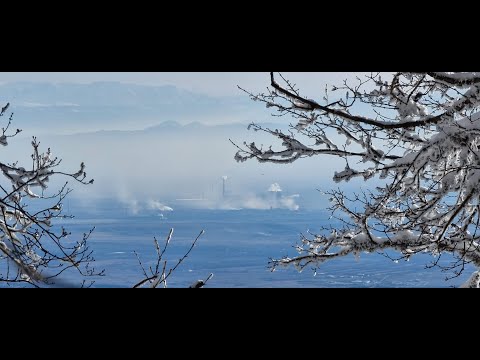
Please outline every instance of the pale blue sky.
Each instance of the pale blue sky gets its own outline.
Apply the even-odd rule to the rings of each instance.
[[[264,90],[269,83],[269,72],[0,72],[0,83],[22,81],[47,82],[60,82],[89,83],[97,81],[116,81],[130,83],[153,85],[162,85],[169,84],[193,91],[216,96],[239,94],[238,85],[255,92]],[[350,79],[361,73],[333,72],[320,72],[316,73],[306,72],[286,72],[285,75],[300,86],[305,93],[316,93],[323,91],[325,83],[332,84],[339,84],[346,78]]]
[[[306,206],[308,201],[316,205],[322,202],[316,189],[329,182],[334,172],[343,170],[345,163],[328,157],[303,159],[294,164],[282,166],[254,162],[238,163],[234,160],[236,149],[229,140],[241,145],[245,141],[279,146],[278,141],[261,133],[246,130],[250,122],[274,122],[287,126],[291,119],[271,117],[271,111],[258,102],[248,101],[248,97],[237,89],[237,85],[255,93],[264,91],[270,83],[269,72],[190,73],[74,72],[12,73],[0,72],[0,83],[22,82],[71,83],[88,83],[105,81],[151,85],[171,85],[203,94],[214,96],[238,95],[245,98],[246,102],[213,101],[200,97],[208,106],[202,106],[202,102],[184,102],[160,103],[156,105],[142,103],[142,98],[135,98],[131,104],[114,102],[115,93],[95,93],[95,99],[90,98],[94,87],[85,86],[68,101],[82,105],[60,106],[56,97],[62,95],[41,86],[35,89],[40,92],[38,99],[31,93],[22,98],[22,86],[12,88],[12,96],[7,92],[1,100],[10,102],[15,115],[14,126],[25,130],[2,152],[4,157],[12,161],[29,161],[27,149],[33,135],[39,136],[44,146],[51,146],[55,154],[66,160],[61,164],[76,171],[80,162],[86,162],[88,175],[95,178],[95,187],[77,188],[73,196],[86,200],[93,198],[113,197],[133,206],[151,200],[168,203],[172,198],[198,198],[204,196],[212,201],[218,200],[222,183],[221,176],[229,176],[229,191],[241,200],[233,207],[257,206],[262,201],[256,195],[264,193],[272,183],[279,183],[285,194],[301,194],[290,200]],[[305,96],[321,100],[326,85],[340,85],[345,78],[352,80],[360,73],[283,73],[288,79],[297,84]],[[174,131],[160,130],[152,131],[143,129],[171,120],[184,124],[195,122],[211,125],[225,126],[215,130],[203,131],[193,128],[182,128]],[[100,130],[137,130],[130,133],[93,133]],[[240,124],[230,128],[225,125]]]

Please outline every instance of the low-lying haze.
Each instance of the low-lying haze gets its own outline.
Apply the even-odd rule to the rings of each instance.
[[[268,84],[268,74],[248,74],[230,73],[223,78],[218,74],[212,76],[212,86],[200,86],[200,74],[176,74],[178,81],[174,87],[175,73],[164,75],[164,82],[171,85],[159,85],[148,81],[140,74],[138,83],[133,85],[133,75],[124,74],[115,81],[114,73],[96,77],[93,83],[85,82],[93,76],[88,74],[75,83],[64,83],[61,79],[74,81],[78,74],[48,76],[38,74],[24,75],[16,78],[24,82],[5,83],[14,76],[2,74],[0,89],[0,99],[3,103],[10,102],[14,117],[13,127],[24,129],[17,138],[9,139],[10,146],[2,149],[4,162],[24,161],[28,165],[30,136],[37,135],[44,148],[51,147],[55,155],[63,158],[62,169],[76,171],[80,162],[86,162],[88,177],[96,179],[93,186],[76,186],[71,198],[91,206],[95,202],[114,199],[121,202],[133,213],[144,211],[166,211],[177,206],[213,208],[247,208],[266,209],[277,207],[295,210],[299,207],[325,207],[327,201],[315,189],[331,187],[333,172],[342,170],[345,165],[328,157],[308,158],[289,165],[258,164],[255,160],[237,164],[234,159],[236,149],[230,140],[241,146],[244,141],[254,141],[258,144],[279,144],[267,135],[246,130],[252,121],[286,129],[291,119],[272,117],[262,104],[251,101],[246,94],[235,88],[237,84],[249,89],[262,91]],[[339,73],[310,75],[308,82],[305,74],[293,74],[307,90],[323,90],[325,83],[319,84],[319,79],[332,80],[338,84],[341,78]],[[269,190],[275,183],[282,191],[278,199],[272,199]],[[227,176],[224,191],[222,176]],[[218,93],[213,89],[229,89]],[[197,80],[189,84],[187,79]]]

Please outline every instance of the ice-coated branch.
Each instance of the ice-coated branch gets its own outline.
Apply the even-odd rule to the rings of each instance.
[[[238,148],[235,159],[240,162],[255,158],[258,162],[289,163],[313,156],[329,155],[341,158],[345,163],[345,169],[333,173],[333,180],[339,184],[360,176],[365,180],[376,179],[376,187],[366,193],[347,195],[341,189],[329,192],[332,214],[347,227],[343,230],[336,229],[334,238],[320,235],[313,240],[303,239],[307,247],[297,247],[300,256],[271,261],[273,265],[294,264],[302,267],[359,251],[364,247],[369,251],[380,251],[384,248],[392,248],[402,253],[420,250],[434,253],[451,252],[457,257],[451,269],[463,269],[467,262],[477,266],[480,202],[480,73],[427,72],[421,73],[398,72],[382,78],[381,74],[372,73],[352,84],[345,81],[342,86],[327,88],[323,97],[315,100],[304,95],[283,76],[270,73],[270,87],[266,93],[254,94],[246,91],[252,100],[263,103],[273,111],[272,115],[291,119],[288,133],[252,124],[251,129],[264,132],[280,142],[281,146],[258,147],[255,142],[246,142]],[[331,246],[336,246],[338,251],[330,252]],[[398,242],[399,233],[403,240]]]
[[[445,72],[428,72],[427,74],[431,77],[438,81],[445,83],[449,85],[462,86],[467,86],[480,83],[480,73],[474,72],[447,73]]]
[[[0,183],[0,282],[5,284],[24,283],[37,287],[45,285],[61,284],[63,286],[76,286],[72,284],[67,284],[59,277],[64,273],[72,270],[83,276],[103,275],[103,271],[98,271],[90,265],[94,260],[88,241],[93,229],[83,235],[80,240],[74,240],[66,229],[55,225],[55,220],[73,217],[64,213],[62,204],[71,191],[66,184],[56,191],[50,192],[49,186],[50,178],[59,176],[70,177],[83,184],[89,184],[85,179],[84,167],[82,163],[82,174],[68,173],[57,170],[62,160],[53,156],[50,148],[45,152],[40,151],[40,142],[34,136],[31,143],[33,149],[29,166],[12,163],[0,162],[0,173],[5,181]],[[7,124],[2,130],[0,141],[4,147],[8,145],[7,138],[16,136],[21,130],[9,132],[9,128],[12,122],[12,113]],[[3,116],[9,107],[9,103],[1,109],[0,116]]]

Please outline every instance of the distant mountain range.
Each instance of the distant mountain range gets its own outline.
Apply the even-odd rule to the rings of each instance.
[[[260,116],[268,115],[261,106],[256,105],[245,95],[225,97],[214,97],[183,90],[171,85],[163,86],[150,86],[110,82],[97,82],[89,84],[51,83],[38,83],[19,82],[0,85],[0,104],[11,103],[11,109],[15,114],[15,126],[25,129],[29,128],[37,134],[48,133],[64,134],[89,131],[108,130],[129,130],[142,129],[166,121],[174,121],[184,124],[197,121],[210,124],[218,124],[236,122],[248,123],[255,120]]]
[[[244,95],[229,97],[213,97],[182,90],[172,86],[146,86],[108,82],[87,84],[12,83],[0,85],[0,105],[10,102],[14,117],[13,129],[21,128],[25,131],[17,138],[9,140],[9,146],[2,149],[3,159],[29,164],[30,137],[37,134],[44,148],[51,147],[55,155],[63,158],[62,168],[76,170],[82,160],[87,164],[88,176],[95,178],[95,185],[90,187],[77,187],[74,196],[83,199],[93,198],[116,199],[125,203],[155,199],[164,203],[179,198],[205,198],[221,201],[222,176],[228,176],[228,191],[233,195],[256,201],[254,194],[264,192],[273,183],[278,182],[289,194],[301,193],[301,206],[314,206],[323,201],[316,190],[317,186],[330,182],[333,172],[343,170],[343,165],[326,158],[306,159],[290,165],[276,166],[255,162],[238,163],[233,159],[237,149],[228,139],[241,146],[244,141],[254,141],[259,144],[280,146],[279,141],[262,132],[247,131],[247,125],[253,121],[269,127],[285,129],[291,119],[271,117],[268,109]],[[312,169],[322,169],[319,174],[312,175]],[[4,117],[0,122],[0,128],[8,118]]]

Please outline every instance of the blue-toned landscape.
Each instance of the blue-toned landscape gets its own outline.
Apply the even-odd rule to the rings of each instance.
[[[93,288],[132,287],[145,279],[157,287],[161,276],[144,274],[137,255],[144,267],[154,266],[157,259],[154,236],[162,246],[171,228],[175,231],[162,261],[167,260],[166,273],[188,252],[188,256],[168,278],[168,287],[184,288],[210,276],[206,288],[361,287],[480,287],[480,242],[479,169],[480,130],[478,111],[480,78],[477,73],[399,73],[395,74],[335,73],[0,73],[0,143],[1,147],[0,286],[49,286],[48,277],[54,277],[55,287],[70,287],[94,280]],[[336,230],[320,241],[305,241],[299,246],[301,234],[319,234],[322,227]],[[307,258],[324,263],[305,267],[300,273],[295,265]],[[89,274],[91,264],[106,275],[83,278],[76,270]],[[288,257],[283,264],[272,271],[270,261]],[[349,224],[331,218],[330,208]],[[95,227],[86,245],[81,237]],[[204,231],[190,254],[191,243]],[[90,264],[88,247],[96,261]]]
[[[146,264],[152,265],[155,260],[154,235],[162,244],[171,226],[175,229],[170,248],[166,258],[173,265],[182,255],[202,229],[206,230],[191,254],[169,280],[168,287],[188,287],[196,280],[205,278],[211,273],[215,274],[206,286],[211,287],[397,287],[441,287],[458,286],[468,278],[469,272],[459,278],[445,282],[446,273],[442,273],[438,267],[430,269],[424,268],[434,259],[429,255],[418,254],[409,261],[394,262],[379,254],[362,254],[357,260],[352,256],[327,262],[319,267],[315,276],[311,268],[306,268],[302,274],[291,268],[271,272],[268,267],[269,258],[296,254],[292,246],[299,238],[299,234],[309,229],[313,232],[321,225],[327,225],[328,214],[322,211],[258,210],[193,210],[184,209],[165,213],[131,216],[112,211],[101,217],[89,218],[87,213],[80,212],[77,218],[66,222],[75,235],[88,231],[90,225],[97,226],[91,238],[91,245],[96,255],[96,266],[106,270],[106,276],[97,280],[93,287],[131,287],[141,279],[141,270],[133,251],[137,251]],[[449,256],[443,255],[442,263],[447,263]]]

